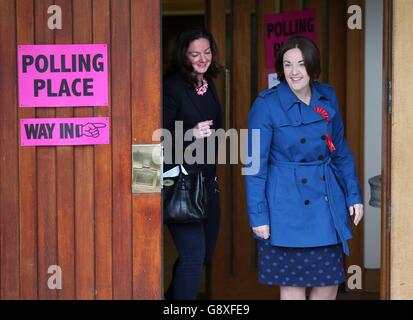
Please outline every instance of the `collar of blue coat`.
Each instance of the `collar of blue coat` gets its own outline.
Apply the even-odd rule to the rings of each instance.
[[[333,106],[331,96],[333,93],[332,89],[329,85],[321,84],[317,82],[311,82],[311,96],[310,107],[301,102],[291,89],[286,81],[283,81],[277,86],[277,90],[280,100],[283,109],[287,112],[294,106],[298,106],[298,103],[302,103],[304,107],[301,110],[302,123],[309,123],[317,121],[324,120],[323,116],[314,110],[315,107],[320,107],[326,110],[329,116],[330,121],[336,113],[335,109],[338,106]]]

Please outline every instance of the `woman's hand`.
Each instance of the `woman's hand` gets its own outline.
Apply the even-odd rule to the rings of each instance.
[[[349,207],[349,210],[350,216],[353,216],[353,214],[355,215],[354,220],[354,224],[357,226],[361,219],[363,218],[364,212],[363,204],[354,204],[354,206]]]
[[[268,239],[270,236],[269,229],[269,225],[262,225],[264,226],[253,227],[252,229],[255,235],[259,237],[264,239]]]
[[[213,120],[206,120],[208,121],[199,122],[193,129],[193,133],[196,139],[204,138],[209,137],[212,133],[210,129],[210,125],[211,127],[213,123]]]

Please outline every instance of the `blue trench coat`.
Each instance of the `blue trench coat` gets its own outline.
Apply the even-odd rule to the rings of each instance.
[[[342,243],[345,254],[349,254],[347,240],[351,239],[351,224],[348,207],[362,202],[358,179],[355,173],[355,165],[353,156],[344,137],[343,123],[339,112],[336,94],[330,85],[312,82],[311,87],[312,94],[310,104],[301,103],[285,81],[276,86],[259,94],[249,114],[248,131],[249,135],[248,154],[257,165],[259,160],[259,170],[250,170],[254,166],[246,166],[247,209],[251,227],[270,225],[270,244],[285,247],[314,247]],[[260,129],[260,142],[252,140],[252,129]],[[328,134],[335,147],[334,151],[327,146]],[[320,113],[313,108],[321,108],[328,113],[328,119]],[[253,148],[257,148],[258,142],[261,150],[254,155]]]

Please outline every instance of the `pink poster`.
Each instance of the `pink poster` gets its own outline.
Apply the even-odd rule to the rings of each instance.
[[[314,10],[307,10],[305,11],[291,12],[267,15],[264,17],[265,37],[266,65],[269,68],[274,68],[276,56],[283,43],[291,37],[295,35],[301,35],[306,36],[315,42],[317,41],[316,30],[316,15]]]
[[[106,144],[110,144],[110,138],[109,117],[94,117],[90,118],[46,118],[20,119],[20,128],[21,146],[47,146],[70,145],[85,145]]]
[[[19,100],[20,107],[53,107],[76,106],[108,106],[108,60],[106,44],[69,44],[65,45],[18,45],[18,66]]]

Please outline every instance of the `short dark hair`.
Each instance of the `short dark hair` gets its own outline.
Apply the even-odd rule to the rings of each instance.
[[[277,76],[279,81],[286,81],[283,68],[283,57],[286,52],[292,49],[297,48],[301,50],[303,57],[306,70],[310,78],[310,81],[314,81],[320,76],[321,70],[320,56],[320,52],[317,46],[313,41],[308,38],[304,36],[297,35],[290,38],[283,44],[276,57],[276,61],[275,65]]]
[[[194,28],[196,29],[187,30],[180,33],[176,40],[168,72],[178,72],[182,74],[190,86],[197,87],[197,81],[196,77],[193,73],[193,66],[188,62],[187,53],[188,48],[193,41],[200,39],[205,39],[209,41],[212,54],[212,61],[205,75],[206,78],[214,78],[218,76],[222,68],[218,62],[218,51],[216,43],[211,33],[202,28]]]

